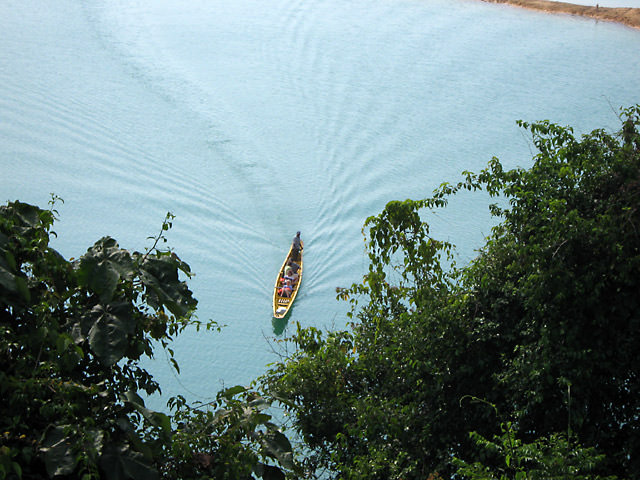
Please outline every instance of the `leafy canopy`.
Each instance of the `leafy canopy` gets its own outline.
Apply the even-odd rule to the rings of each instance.
[[[565,471],[563,478],[604,475],[640,478],[640,362],[637,351],[640,339],[640,105],[621,112],[622,129],[615,136],[599,129],[576,139],[571,128],[545,122],[519,124],[530,131],[537,151],[531,168],[506,170],[496,157],[479,173],[464,172],[462,182],[442,185],[429,199],[390,202],[380,214],[367,219],[365,226],[370,265],[362,283],[338,291],[338,297],[353,302],[351,331],[324,334],[314,329],[299,329],[292,339],[299,349],[286,361],[276,364],[262,380],[265,388],[284,402],[305,445],[314,453],[307,459],[316,469],[329,468],[339,478],[419,479],[436,474],[451,475],[464,465],[480,465],[493,475],[485,478],[536,478],[530,470],[501,470],[506,458],[488,454],[485,445],[518,438],[531,452],[546,453],[572,467],[546,471]],[[449,197],[463,191],[484,191],[498,201],[489,207],[499,222],[474,261],[460,268],[452,261],[452,244],[433,238],[426,220],[430,211],[446,206]],[[494,409],[462,399],[471,397],[483,399],[508,418],[497,419]],[[468,468],[458,473],[481,479]],[[499,425],[509,425],[507,434]]]
[[[56,212],[16,201],[0,207],[0,399],[0,478],[106,478],[112,480],[135,478],[250,478],[279,479],[295,471],[290,443],[264,411],[271,402],[242,386],[220,392],[213,404],[189,406],[182,396],[169,400],[172,416],[146,408],[140,394],[159,392],[161,387],[140,364],[141,358],[153,356],[154,346],[164,347],[175,369],[180,372],[169,343],[188,326],[202,327],[194,316],[197,303],[184,279],[191,277],[190,267],[173,252],[157,248],[173,218],[169,213],[152,247],[144,253],[126,251],[112,237],[101,238],[77,260],[67,260],[49,245]],[[207,329],[215,327],[215,322],[204,324]]]

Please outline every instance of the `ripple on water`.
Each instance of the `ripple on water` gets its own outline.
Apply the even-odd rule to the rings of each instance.
[[[10,0],[0,7],[0,112],[0,167],[12,180],[3,186],[4,196],[44,204],[52,191],[65,198],[56,243],[66,256],[76,256],[101,235],[113,234],[125,248],[144,249],[146,236],[157,233],[166,210],[177,214],[169,242],[198,275],[190,282],[200,303],[199,316],[229,325],[220,335],[189,332],[175,345],[183,375],[176,381],[162,357],[151,366],[169,395],[186,391],[205,399],[224,379],[225,384],[247,383],[276,358],[263,337],[272,335],[271,288],[295,230],[301,230],[306,244],[303,286],[287,325],[344,326],[347,304],[335,302],[335,288],[359,281],[368,266],[360,229],[366,217],[378,213],[389,200],[425,197],[443,181],[457,181],[462,170],[480,170],[494,154],[510,166],[531,164],[532,145],[515,126],[515,120],[547,119],[576,126],[577,132],[616,125],[615,108],[638,102],[640,32],[610,24],[499,7],[479,1],[338,0],[211,0],[144,2],[129,0],[84,2],[35,0],[35,5]],[[436,235],[457,243],[466,261],[491,228],[484,200],[464,196],[443,212],[425,213]]]

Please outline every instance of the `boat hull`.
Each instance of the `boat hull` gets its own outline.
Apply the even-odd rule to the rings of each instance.
[[[273,318],[284,318],[288,313],[296,298],[302,281],[303,273],[303,250],[301,249],[299,253],[299,258],[296,262],[299,266],[297,281],[294,286],[290,297],[279,296],[278,291],[281,286],[280,280],[284,277],[284,271],[287,264],[292,257],[292,247],[290,247],[289,251],[278,273],[275,284],[273,294]]]

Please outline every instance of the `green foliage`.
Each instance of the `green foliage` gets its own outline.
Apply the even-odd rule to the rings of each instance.
[[[279,365],[278,385],[271,385],[270,392],[276,399],[292,408],[304,400],[306,409],[298,409],[297,428],[308,446],[315,450],[315,455],[308,457],[305,461],[307,469],[314,470],[316,465],[328,462],[331,457],[340,453],[333,448],[333,441],[337,441],[344,425],[355,420],[354,412],[344,403],[348,400],[348,381],[346,377],[351,359],[348,354],[353,348],[350,335],[345,332],[330,335],[324,339],[321,332],[313,328],[303,329],[297,324],[297,340],[300,348],[289,363],[289,367],[285,372]],[[326,398],[333,398],[335,402],[327,402]]]
[[[495,157],[479,175],[464,171],[464,180],[455,185],[443,184],[430,199],[389,203],[380,215],[366,219],[370,268],[362,283],[338,291],[338,297],[353,302],[352,331],[324,335],[314,330],[299,330],[291,339],[298,349],[288,361],[276,364],[263,379],[264,386],[288,408],[317,468],[328,468],[341,478],[424,478],[436,471],[449,476],[455,472],[451,457],[464,457],[469,465],[481,464],[489,472],[498,472],[505,458],[488,457],[476,440],[488,438],[519,438],[524,449],[554,458],[565,446],[571,451],[562,457],[565,467],[578,465],[574,478],[588,471],[588,458],[600,459],[593,448],[607,456],[591,474],[640,478],[640,390],[640,361],[636,351],[640,341],[640,141],[640,105],[622,112],[622,132],[613,136],[599,129],[577,140],[571,129],[546,122],[519,124],[530,131],[538,152],[530,169],[505,170]],[[489,208],[500,220],[478,256],[471,264],[460,269],[451,261],[451,245],[431,237],[427,218],[431,210],[445,206],[449,197],[461,191],[483,190],[499,201]],[[515,418],[507,433],[498,431],[493,413],[476,404],[459,403],[466,395],[484,399]],[[567,437],[577,438],[585,448],[568,442]],[[529,478],[537,477],[522,464]]]
[[[639,107],[624,112],[622,132],[616,138],[598,130],[577,141],[570,131],[545,122],[528,126],[540,151],[532,169],[501,173],[490,168],[491,175],[505,184],[503,192],[510,200],[510,208],[502,212],[504,220],[495,230],[483,252],[467,273],[466,286],[474,293],[473,312],[495,339],[494,346],[502,352],[500,368],[494,374],[498,387],[505,390],[505,404],[517,411],[520,431],[541,436],[560,431],[569,419],[564,385],[571,384],[571,428],[584,444],[594,446],[608,455],[612,474],[640,476],[640,466],[633,452],[638,452],[638,374],[640,367],[635,350],[640,330],[638,274],[640,270],[640,248],[638,199],[640,195]]]
[[[207,478],[210,473],[217,478],[284,478],[284,472],[294,470],[290,445],[263,411],[270,403],[241,388],[221,393],[218,398],[226,407],[214,412],[211,406],[199,410],[188,406],[183,399],[173,399],[174,417],[147,409],[139,394],[159,392],[161,387],[139,363],[143,357],[153,357],[154,344],[164,347],[177,371],[178,367],[169,344],[188,326],[202,327],[193,315],[197,303],[182,276],[191,277],[190,267],[174,253],[157,248],[174,217],[168,214],[152,247],[143,253],[126,251],[111,237],[102,238],[77,260],[66,260],[48,244],[56,212],[16,201],[0,208],[0,399],[0,478],[106,478],[110,480],[133,478]],[[215,469],[201,467],[202,460],[214,455]],[[198,422],[216,419],[209,426]],[[216,325],[210,321],[207,330]],[[243,399],[233,397],[242,393]]]
[[[514,423],[504,422],[501,426],[501,433],[490,440],[472,431],[470,436],[486,459],[484,463],[477,461],[471,464],[455,457],[453,462],[457,469],[457,473],[461,478],[472,480],[616,480],[615,476],[601,476],[593,473],[597,465],[604,461],[605,456],[596,452],[594,448],[584,448],[573,443],[562,433],[551,434],[549,438],[541,437],[530,443],[525,443],[516,437]],[[494,467],[489,467],[485,465],[487,457],[494,460]]]
[[[271,402],[259,394],[244,387],[237,386],[219,392],[214,403],[196,409],[184,407],[184,399],[179,397],[172,400],[169,405],[176,410],[174,421],[178,424],[171,448],[171,461],[164,466],[165,478],[205,478],[228,479],[250,479],[255,475],[266,480],[277,480],[285,478],[285,472],[294,477],[299,468],[294,464],[292,447],[288,439],[272,421],[272,417],[265,412],[271,407]],[[272,465],[275,461],[279,466]]]

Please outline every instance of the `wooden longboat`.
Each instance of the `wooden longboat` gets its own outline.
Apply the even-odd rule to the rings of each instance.
[[[285,276],[285,268],[292,256],[292,245],[278,273],[276,280],[273,296],[273,318],[283,318],[289,311],[297,295],[302,280],[303,266],[303,250],[301,249],[299,253],[299,259],[295,262],[299,265],[298,278],[293,287],[292,292],[290,297],[279,296],[278,291],[281,286],[280,280]]]

